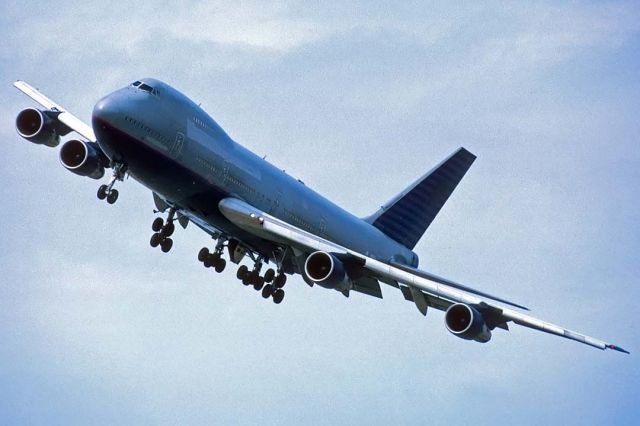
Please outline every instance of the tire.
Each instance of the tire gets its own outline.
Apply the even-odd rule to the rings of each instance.
[[[258,276],[253,284],[254,289],[257,291],[261,290],[263,287],[265,283],[265,281],[263,277]]]
[[[150,243],[151,247],[156,247],[161,244],[162,239],[161,235],[157,233],[155,233],[151,236]]]
[[[158,218],[155,219],[152,224],[152,230],[155,232],[159,232],[162,228],[164,224],[164,223],[163,219],[158,217]]]
[[[107,189],[107,185],[101,185],[98,189],[97,194],[97,198],[101,200],[104,200],[107,196],[107,192],[106,194]]]
[[[282,274],[279,274],[274,280],[274,285],[276,288],[280,288],[284,287],[285,284],[287,279],[286,275]]]
[[[285,294],[284,290],[280,289],[277,289],[273,294],[273,302],[276,304],[280,304],[284,298]]]
[[[270,284],[268,284],[264,286],[262,290],[262,297],[266,299],[270,297],[271,296],[273,291],[273,286]]]
[[[204,261],[209,255],[210,254],[208,249],[207,247],[203,247],[199,252],[198,255],[198,259],[200,262],[204,262]]]
[[[248,267],[245,265],[241,265],[238,269],[236,275],[238,279],[243,280],[243,279],[248,272]]]
[[[242,281],[243,285],[247,286],[253,283],[252,278],[253,280],[253,271],[247,271],[242,278]]]
[[[108,194],[106,198],[108,203],[110,204],[114,204],[117,201],[119,193],[118,192],[116,189],[112,189],[112,191]]]
[[[170,238],[165,238],[160,244],[161,250],[165,253],[169,252],[171,249],[173,244],[173,240]]]
[[[226,262],[225,259],[219,258],[218,258],[214,266],[215,266],[215,271],[219,273],[223,272],[226,266]]]
[[[175,230],[175,226],[172,222],[168,222],[164,227],[162,230],[162,233],[167,237],[172,236]]]
[[[275,272],[273,269],[269,269],[265,272],[264,277],[264,281],[268,283],[272,282],[275,276]]]

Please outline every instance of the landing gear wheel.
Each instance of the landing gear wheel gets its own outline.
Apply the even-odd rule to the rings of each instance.
[[[114,204],[117,200],[119,195],[117,190],[116,189],[112,189],[110,193],[108,194],[106,198],[108,203],[110,204]]]
[[[208,248],[205,247],[201,249],[198,254],[198,259],[200,262],[204,262],[207,257],[208,257],[210,253],[208,249]]]
[[[162,234],[167,237],[171,236],[174,232],[175,230],[175,226],[172,222],[168,222],[162,229]]]
[[[97,198],[101,200],[104,200],[107,196],[107,185],[101,185],[98,189],[97,194]]]
[[[264,281],[268,283],[272,282],[275,276],[275,272],[273,269],[269,269],[265,272],[264,277]]]
[[[164,224],[164,223],[163,219],[158,217],[158,218],[155,219],[152,224],[152,230],[155,232],[159,232],[162,228]]]
[[[276,288],[280,288],[284,287],[285,284],[287,279],[286,275],[282,274],[279,274],[274,280],[274,285]]]
[[[246,275],[244,281],[243,279],[243,283],[246,285],[255,285],[256,282],[258,282],[259,276],[256,270],[252,270]]]
[[[284,290],[280,289],[277,289],[273,294],[273,302],[276,304],[280,304],[284,298],[285,294]]]
[[[256,291],[258,291],[262,289],[265,283],[265,281],[263,277],[258,276],[255,281],[254,280],[253,286]]]
[[[270,284],[268,284],[264,286],[262,290],[262,297],[266,299],[270,297],[272,295],[273,291],[273,286]]]
[[[165,238],[160,244],[161,250],[165,253],[169,252],[171,249],[173,244],[173,240],[170,238]]]
[[[247,286],[252,284],[256,281],[254,281],[255,277],[254,271],[249,271],[243,276],[242,281],[243,285]]]
[[[214,267],[217,263],[219,259],[219,255],[215,254],[210,254],[205,258],[203,262],[205,267],[209,268],[210,267]]]
[[[248,267],[245,265],[241,265],[238,269],[236,275],[238,279],[243,280],[246,275],[248,272]]]
[[[162,239],[161,235],[157,233],[155,233],[151,236],[150,243],[151,247],[156,247],[161,244]]]
[[[215,271],[219,273],[223,272],[226,266],[226,262],[225,259],[219,258],[218,258],[214,266],[215,266]]]
[[[208,264],[211,266],[215,266],[220,259],[220,255],[217,254],[217,253],[213,253],[208,256]]]

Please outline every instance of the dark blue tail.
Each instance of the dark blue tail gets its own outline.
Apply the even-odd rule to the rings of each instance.
[[[476,157],[464,148],[461,148],[454,153],[429,172],[421,177],[404,191],[392,199],[373,215],[365,219],[391,238],[409,248],[413,249],[474,161]]]

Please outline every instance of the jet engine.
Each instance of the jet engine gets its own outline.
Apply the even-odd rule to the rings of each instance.
[[[77,140],[69,140],[60,148],[60,160],[63,166],[68,170],[78,175],[90,177],[94,179],[99,179],[103,177],[105,172],[105,167],[109,166],[109,160],[98,145],[97,143]]]
[[[447,328],[450,332],[458,337],[468,340],[474,340],[483,343],[488,342],[491,338],[491,331],[487,325],[481,313],[473,307],[466,304],[458,303],[450,306],[446,312],[445,317],[445,323]]]
[[[48,111],[43,111],[33,108],[28,108],[21,111],[16,118],[16,129],[19,135],[33,143],[45,145],[51,147],[56,147],[60,142],[60,136],[69,133],[70,129],[66,126],[53,118],[50,114],[56,114],[56,112]]]
[[[308,256],[305,262],[304,271],[307,277],[315,283],[325,288],[334,289],[341,291],[349,289],[349,280],[343,264],[337,257],[330,253],[322,251],[317,251]]]

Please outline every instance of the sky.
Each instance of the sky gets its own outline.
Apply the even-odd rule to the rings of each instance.
[[[56,2],[55,6],[9,0],[0,4],[0,94],[4,104],[0,119],[0,197],[4,204],[0,249],[0,417],[2,424],[496,424],[634,424],[640,412],[639,317],[640,107],[640,5],[636,2],[356,2]],[[517,326],[496,333],[486,345],[459,339],[445,331],[442,312],[431,310],[425,318],[393,288],[383,288],[384,300],[308,287],[299,277],[288,280],[284,302],[277,306],[237,281],[232,267],[219,276],[197,263],[197,250],[214,242],[194,226],[176,232],[170,254],[148,247],[154,208],[150,191],[132,179],[119,184],[120,198],[113,207],[95,198],[98,181],[73,175],[60,166],[57,150],[28,143],[14,132],[15,114],[35,104],[10,85],[17,78],[31,83],[86,122],[97,99],[142,77],[156,77],[176,87],[200,104],[233,138],[355,214],[364,217],[462,145],[479,157],[416,248],[423,269],[527,305],[535,316],[626,347],[632,355],[597,349]]]

